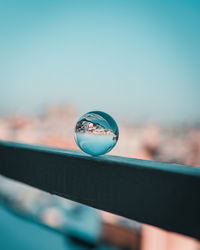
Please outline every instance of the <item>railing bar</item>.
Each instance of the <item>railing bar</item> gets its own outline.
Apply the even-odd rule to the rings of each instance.
[[[122,157],[112,156],[91,157],[80,152],[61,149],[6,142],[0,142],[0,174],[25,183],[51,193],[59,195],[87,205],[146,223],[157,226],[164,229],[180,233],[200,239],[200,197],[199,193],[200,187],[200,169],[189,166],[141,160]]]

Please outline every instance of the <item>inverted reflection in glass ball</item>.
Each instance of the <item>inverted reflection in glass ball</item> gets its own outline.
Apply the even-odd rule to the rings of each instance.
[[[75,128],[75,140],[80,149],[84,151],[85,153],[96,156],[104,154],[110,151],[116,144],[119,136],[119,132],[118,127],[115,121],[111,116],[104,112],[100,111],[94,111],[84,114],[77,122]]]

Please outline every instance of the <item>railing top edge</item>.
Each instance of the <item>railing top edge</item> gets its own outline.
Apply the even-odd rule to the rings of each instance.
[[[180,164],[156,161],[146,160],[126,157],[120,156],[110,155],[96,156],[92,156],[88,155],[83,152],[76,150],[71,150],[63,148],[52,147],[43,145],[37,145],[27,144],[9,141],[1,141],[0,139],[0,146],[2,146],[10,148],[18,148],[36,151],[39,151],[51,154],[64,155],[62,156],[77,158],[81,158],[85,160],[102,162],[103,163],[108,163],[117,165],[132,166],[141,168],[145,168],[149,170],[156,171],[163,171],[171,173],[175,173],[179,174],[190,175],[198,177],[200,177],[200,167],[197,167],[185,165]]]

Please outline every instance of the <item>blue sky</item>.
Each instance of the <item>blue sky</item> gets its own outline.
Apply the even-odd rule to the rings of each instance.
[[[8,1],[0,0],[0,114],[4,114],[18,112],[31,114],[39,111],[46,104],[50,102],[57,103],[71,103],[82,113],[92,110],[102,110],[118,117],[137,119],[144,119],[168,121],[184,121],[200,119],[200,69],[200,1],[150,1],[94,1],[58,1],[37,1]]]

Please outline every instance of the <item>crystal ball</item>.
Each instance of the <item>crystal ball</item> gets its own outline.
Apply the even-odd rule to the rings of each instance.
[[[77,122],[75,128],[75,140],[80,149],[86,153],[94,156],[101,155],[102,155],[110,151],[116,144],[118,140],[119,134],[119,132],[117,124],[113,118],[111,116],[104,112],[100,111],[93,111],[87,113],[80,117],[80,118]]]

